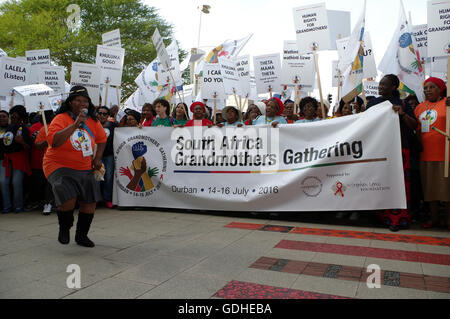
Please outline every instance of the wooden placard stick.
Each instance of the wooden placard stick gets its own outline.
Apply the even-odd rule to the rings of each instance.
[[[217,123],[216,119],[217,111],[217,95],[218,94],[214,93],[214,115],[213,122],[215,126]]]
[[[366,109],[367,105],[367,101],[364,89],[364,85],[365,79],[363,79],[362,82],[362,93],[361,91],[363,101],[364,103],[364,109]]]
[[[449,177],[449,163],[450,143],[449,139],[446,139],[445,146],[445,160],[444,173],[444,177],[447,178]],[[450,135],[450,106],[446,106],[446,133]],[[447,58],[447,83],[449,83],[450,77],[450,54]],[[450,96],[450,93],[448,89],[447,90],[447,100]]]
[[[270,98],[271,100],[273,96],[272,95],[272,88],[269,84],[269,88],[268,91],[269,89]]]
[[[242,111],[237,99],[236,91],[233,87],[233,94],[235,99],[236,105],[237,108],[238,106],[240,110],[242,113]]]
[[[9,106],[10,106],[10,110],[14,105],[14,100],[15,92],[13,89],[11,93],[11,98]]]
[[[318,85],[319,89],[320,99],[321,104],[322,118],[326,120],[326,116],[324,107],[322,90],[320,76],[318,60],[318,56],[315,47],[313,47],[314,58],[317,76]]]
[[[119,88],[120,87],[116,86],[116,91],[117,101],[118,105],[117,103],[118,107],[120,104]]]
[[[109,77],[107,77],[106,80],[105,96],[104,106],[107,106],[108,95],[109,85]]]
[[[45,130],[47,136],[48,130],[47,124],[44,111],[44,106],[41,101],[39,107],[40,108],[40,112],[43,120],[43,123]]]

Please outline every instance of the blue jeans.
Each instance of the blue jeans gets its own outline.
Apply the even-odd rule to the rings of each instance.
[[[19,212],[23,210],[23,181],[25,173],[19,170],[12,170],[12,163],[10,163],[10,173],[8,177],[6,177],[6,169],[3,165],[3,159],[0,162],[0,179],[1,187],[3,202],[3,212],[7,212],[11,211],[12,207],[10,191],[10,184],[12,179],[13,193],[14,211]]]
[[[105,166],[104,184],[103,193],[103,197],[104,201],[108,202],[112,201],[114,177],[114,155],[112,154],[113,155],[103,156],[102,161]]]

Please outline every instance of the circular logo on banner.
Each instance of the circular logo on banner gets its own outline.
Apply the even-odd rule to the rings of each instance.
[[[426,119],[429,123],[431,125],[435,123],[437,119],[437,115],[438,115],[436,110],[431,110],[429,111],[425,111],[421,114],[419,118],[422,119]]]
[[[320,179],[314,176],[308,176],[302,181],[301,185],[301,189],[302,189],[304,194],[309,197],[316,197],[321,193],[323,185]]]
[[[71,143],[75,150],[80,151],[82,150],[82,144],[88,142],[89,144],[91,143],[91,139],[89,135],[86,131],[79,129],[78,129],[71,135],[70,139]]]
[[[109,138],[110,134],[111,134],[109,128],[104,128],[104,130],[106,134],[107,138]]]
[[[14,134],[11,132],[6,132],[3,136],[3,141],[5,146],[10,146],[12,143],[14,139]]]
[[[449,55],[450,53],[450,43],[449,43],[445,46],[444,50],[445,54]]]
[[[152,137],[141,135],[129,137],[121,143],[117,149],[115,159],[117,168],[115,174],[116,183],[121,191],[136,197],[147,197],[152,195],[161,187],[167,167],[167,156],[165,151],[159,142]]]

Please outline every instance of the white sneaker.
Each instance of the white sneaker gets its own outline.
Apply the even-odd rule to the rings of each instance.
[[[349,219],[353,221],[358,220],[359,218],[359,213],[357,212],[353,212],[350,217]]]
[[[51,212],[52,205],[49,203],[50,204],[46,204],[44,205],[43,214],[45,215],[49,215]]]

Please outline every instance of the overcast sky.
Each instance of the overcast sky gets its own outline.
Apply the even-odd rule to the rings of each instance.
[[[197,47],[199,39],[200,7],[204,4],[211,5],[210,14],[201,14],[200,48],[207,51],[229,39],[240,39],[253,32],[252,37],[240,55],[249,54],[253,56],[274,53],[282,53],[284,40],[296,40],[292,8],[312,4],[325,2],[328,10],[350,11],[352,29],[362,10],[363,0],[207,0],[142,0],[145,4],[157,8],[161,17],[174,26],[175,37],[179,42],[182,49],[189,51],[193,47]],[[397,25],[400,0],[367,0],[366,23],[366,30],[370,32],[377,66],[381,60]],[[322,80],[324,98],[329,93],[336,94],[337,89],[331,88],[331,61],[337,59],[337,51],[321,51],[319,54],[320,72]],[[426,24],[427,0],[403,0],[407,16],[411,12],[412,24]]]
[[[283,40],[296,40],[292,8],[312,4],[325,2],[328,10],[350,11],[352,29],[360,15],[363,4],[363,0],[328,0],[324,1],[316,0],[144,0],[144,3],[157,8],[160,15],[167,21],[173,24],[176,38],[180,43],[181,48],[188,51],[193,47],[197,47],[199,36],[200,7],[204,4],[211,5],[210,14],[202,14],[201,20],[200,47],[206,51],[220,44],[228,39],[237,39],[242,38],[250,33],[254,34],[240,55],[249,54],[253,56],[274,53],[281,53],[283,48]],[[377,66],[381,60],[397,25],[400,0],[367,0],[366,21],[366,30],[370,32]],[[320,72],[322,80],[324,98],[329,93],[336,94],[337,90],[331,88],[331,61],[337,59],[337,51],[321,51],[319,54]],[[411,12],[412,24],[426,24],[427,0],[403,0],[407,16]]]

